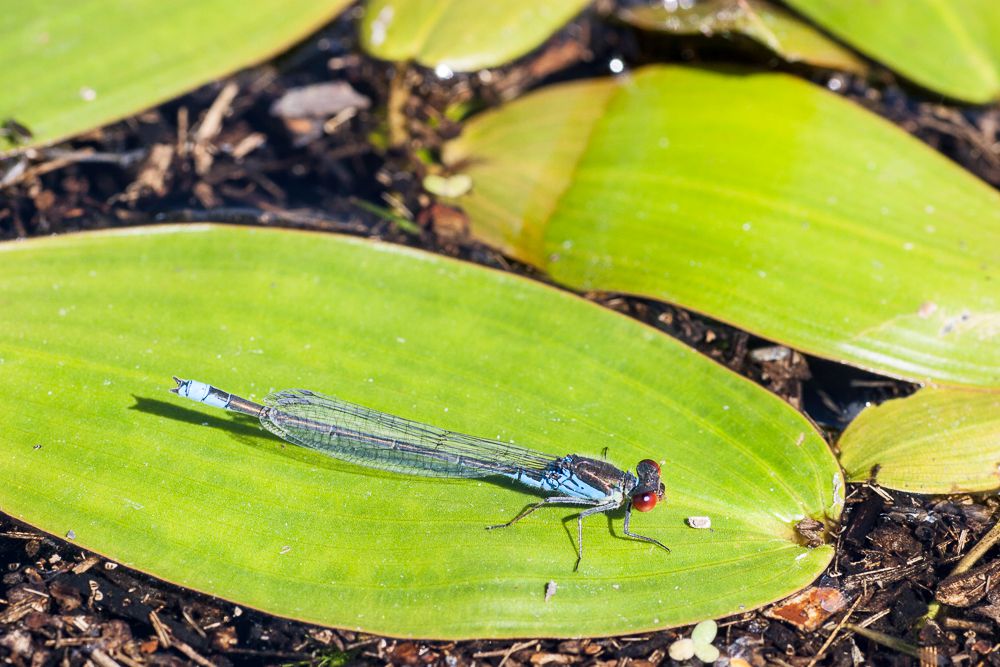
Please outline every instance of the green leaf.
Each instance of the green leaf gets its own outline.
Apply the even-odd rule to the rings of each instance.
[[[841,473],[829,449],[801,415],[769,393],[653,329],[564,292],[522,278],[396,246],[305,233],[189,226],[63,237],[0,246],[0,302],[6,325],[0,329],[0,509],[61,537],[73,530],[75,543],[170,581],[284,616],[386,634],[442,638],[620,634],[734,613],[786,595],[809,583],[831,559],[832,547],[806,548],[795,539],[794,524],[804,516],[836,521],[844,494]],[[629,468],[646,456],[663,462],[667,496],[659,508],[633,517],[632,530],[664,540],[673,553],[622,537],[622,514],[585,521],[583,561],[574,573],[576,525],[571,507],[545,508],[505,531],[483,529],[510,518],[538,496],[513,485],[485,480],[445,480],[396,475],[344,463],[277,441],[254,422],[169,394],[170,375],[199,379],[254,399],[281,388],[305,387],[446,428],[508,440],[555,455],[592,454]],[[689,515],[711,515],[713,530],[692,530],[683,521]],[[544,601],[548,582],[557,583],[556,593]]]
[[[875,479],[881,485],[910,492],[934,494],[989,491],[1000,488],[1000,394],[992,392],[926,388],[907,398],[892,400],[865,410],[851,423],[840,439],[841,461],[848,476],[855,481],[868,480],[877,465]]]
[[[690,5],[643,5],[622,8],[617,14],[620,19],[640,29],[679,35],[711,35],[737,33],[757,41],[788,62],[805,62],[816,66],[864,74],[868,69],[866,64],[852,53],[818,31],[781,8],[759,0],[709,0]]]
[[[579,289],[628,292],[669,301],[810,353],[911,380],[961,385],[1000,386],[1000,195],[904,132],[829,92],[787,75],[724,72],[680,67],[642,69],[625,80],[596,80],[551,87],[473,119],[443,153],[446,165],[473,178],[473,192],[457,200],[470,216],[473,233],[517,258],[547,271],[556,281]]]
[[[389,61],[415,61],[424,66],[435,68],[441,67],[454,72],[474,70],[502,65],[533,50],[587,6],[591,0],[505,0],[501,2],[484,2],[480,0],[368,0],[360,30],[362,47],[371,55]]]
[[[825,29],[918,84],[957,99],[981,103],[993,100],[1000,96],[1000,4],[994,0],[909,0],[878,2],[867,0],[788,0],[788,4],[817,22]]]
[[[233,0],[55,0],[43,3],[7,3],[0,15],[0,91],[0,122],[12,119],[31,130],[30,145],[46,144],[89,130],[145,109],[233,71],[273,56],[326,23],[346,6],[349,0],[260,0],[250,4]],[[10,138],[0,136],[0,150],[15,147]]]

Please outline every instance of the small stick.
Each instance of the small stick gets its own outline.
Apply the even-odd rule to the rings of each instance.
[[[90,654],[91,660],[99,667],[121,667],[121,665],[107,654],[99,649],[93,649]]]
[[[967,571],[972,568],[985,553],[1000,540],[1000,519],[994,525],[981,539],[956,565],[949,576],[953,576]],[[928,622],[935,619],[941,608],[941,603],[933,600],[928,606],[927,612],[918,620],[917,627],[923,627]]]
[[[195,133],[194,139],[196,143],[204,143],[217,136],[221,129],[224,115],[230,108],[232,103],[239,91],[238,85],[230,80],[221,90],[205,115]]]
[[[983,537],[958,563],[952,571],[951,576],[965,572],[972,568],[985,553],[995,544],[1000,540],[1000,520],[998,520],[990,530]]]
[[[807,667],[814,667],[819,660],[823,657],[826,651],[831,645],[838,634],[859,605],[864,596],[860,595],[847,613],[843,617],[816,654],[807,665]]]
[[[849,630],[881,645],[909,656],[920,659],[920,652],[917,646],[895,637],[851,623],[848,623],[844,626]]]
[[[164,648],[169,648],[171,645],[171,639],[166,628],[155,611],[151,611],[149,615],[150,622],[154,629],[160,642],[160,645]]]

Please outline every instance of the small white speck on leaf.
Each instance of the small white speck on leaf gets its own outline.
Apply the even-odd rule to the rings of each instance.
[[[379,46],[385,41],[390,23],[391,24],[394,14],[394,8],[390,5],[386,5],[379,13],[371,25],[370,41],[373,46]]]
[[[547,602],[556,594],[558,586],[555,581],[550,581],[546,584],[545,591],[544,601]]]
[[[686,522],[689,527],[696,529],[711,529],[712,523],[710,517],[704,516],[690,516],[692,517],[687,517]]]

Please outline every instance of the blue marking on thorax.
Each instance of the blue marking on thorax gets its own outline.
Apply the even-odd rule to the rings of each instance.
[[[507,476],[525,486],[541,490],[542,492],[589,500],[602,500],[608,498],[609,494],[603,489],[594,487],[586,483],[568,469],[564,464],[565,459],[560,459],[552,463],[550,468],[540,473],[533,471],[521,471]]]

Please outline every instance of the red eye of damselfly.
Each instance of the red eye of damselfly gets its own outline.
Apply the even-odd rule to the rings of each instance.
[[[647,512],[653,509],[659,500],[657,494],[651,491],[634,494],[631,499],[632,505],[637,511],[643,512]]]

